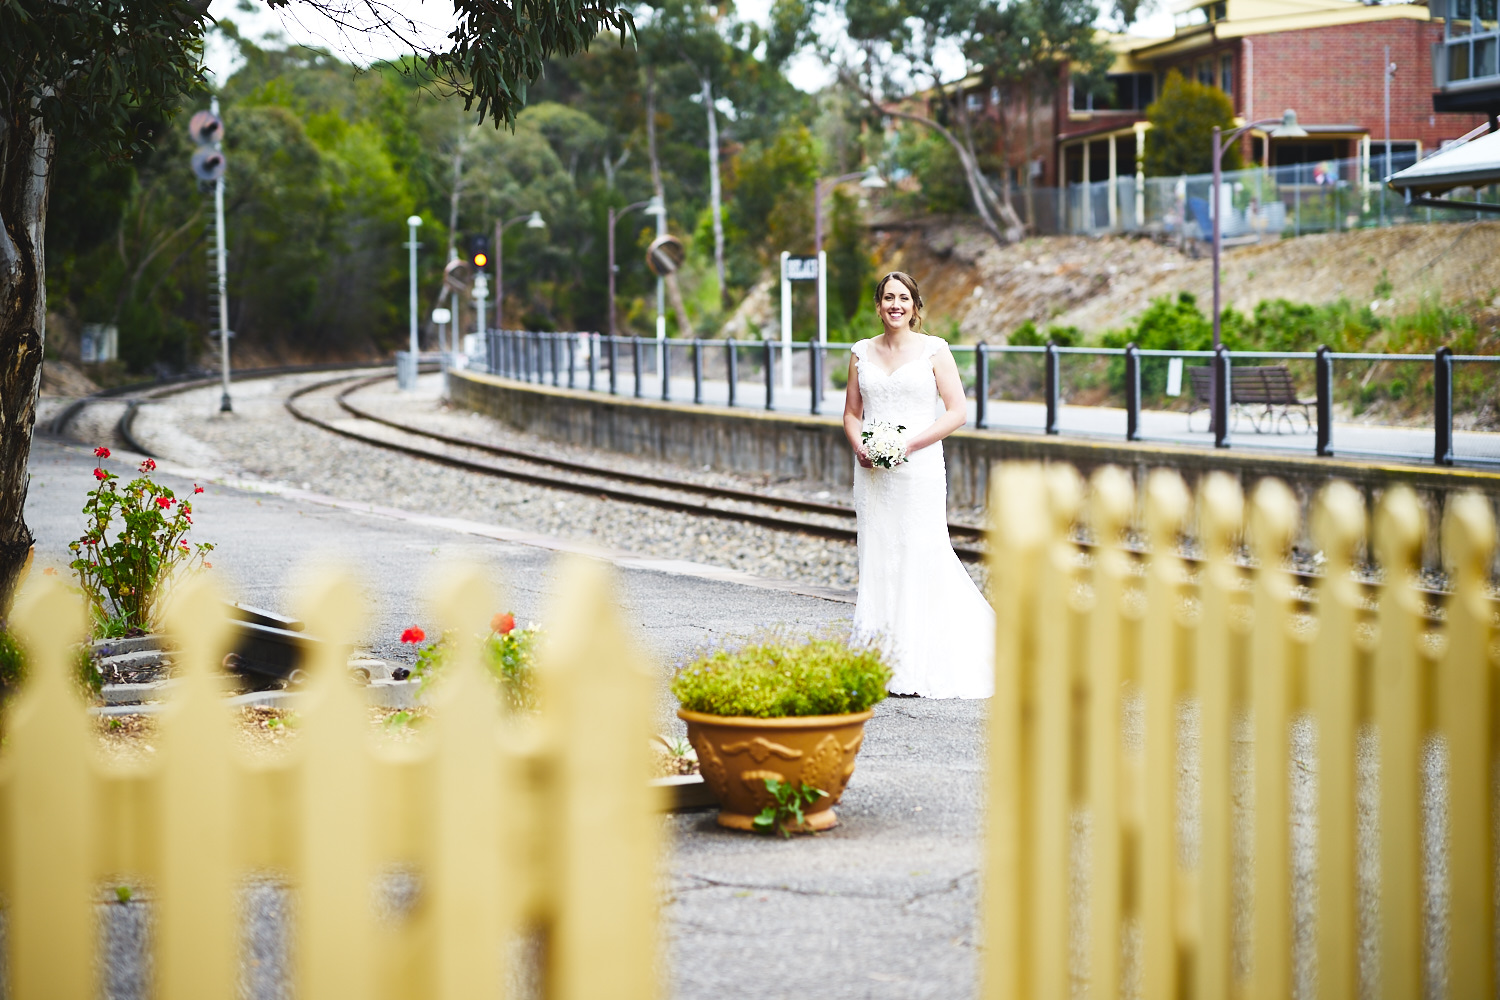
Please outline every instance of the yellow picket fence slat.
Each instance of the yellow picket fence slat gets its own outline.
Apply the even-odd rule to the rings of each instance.
[[[1247,504],[1235,479],[1205,475],[1194,498],[1174,471],[1152,471],[1139,497],[1121,469],[1098,470],[1086,489],[1069,470],[1014,462],[999,469],[992,485],[991,585],[996,611],[996,694],[991,706],[981,994],[997,1000],[1307,998],[1416,1000],[1434,994],[1459,999],[1495,996],[1496,605],[1488,594],[1496,531],[1490,502],[1476,494],[1448,498],[1441,531],[1453,589],[1435,612],[1416,588],[1425,517],[1413,492],[1397,487],[1381,497],[1368,540],[1364,501],[1348,484],[1331,483],[1312,506],[1310,533],[1326,569],[1307,594],[1290,572],[1293,539],[1300,536],[1298,501],[1279,480],[1261,480]],[[1354,572],[1359,558],[1373,558],[1384,578],[1373,600]]]
[[[517,977],[506,963],[525,953],[536,957],[542,995],[559,1000],[646,999],[657,993],[656,893],[659,803],[650,789],[653,674],[613,606],[608,568],[581,558],[564,566],[538,659],[542,710],[535,719],[504,715],[475,637],[493,609],[489,589],[475,571],[450,572],[434,601],[456,646],[417,740],[382,743],[372,732],[369,708],[343,666],[360,625],[361,594],[349,577],[330,576],[308,583],[304,619],[321,640],[299,714],[299,736],[282,756],[248,758],[236,746],[219,663],[228,637],[218,596],[205,579],[183,585],[170,614],[179,683],[162,715],[157,749],[143,765],[102,761],[68,664],[85,625],[80,603],[53,580],[28,588],[13,618],[28,655],[29,679],[8,713],[0,770],[0,872],[10,956],[10,995],[18,1000],[89,1000],[98,995],[95,928],[101,891],[118,884],[142,885],[153,919],[151,963],[155,994],[166,1000],[228,1000],[239,995],[242,970],[241,892],[249,878],[277,879],[293,898],[292,990],[300,998],[498,998]],[[408,887],[404,908],[377,905],[394,879]]]

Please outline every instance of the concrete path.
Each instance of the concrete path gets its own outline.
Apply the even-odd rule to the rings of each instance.
[[[706,812],[670,817],[664,924],[671,996],[689,1000],[741,996],[763,998],[959,998],[974,994],[974,921],[984,703],[891,699],[879,705],[840,812],[844,825],[822,836],[784,841],[721,831]],[[208,483],[208,491],[195,499],[195,537],[219,545],[211,560],[236,599],[288,613],[295,568],[309,559],[331,557],[360,568],[369,589],[371,620],[365,643],[378,657],[411,658],[398,641],[403,627],[429,623],[421,582],[446,559],[463,556],[488,566],[507,596],[501,603],[523,620],[543,618],[556,550],[577,547],[494,530],[420,511],[381,511],[298,490],[279,495]],[[682,733],[664,688],[671,664],[704,643],[778,621],[809,628],[848,619],[850,604],[786,590],[708,567],[708,572],[618,557],[621,603],[663,670],[658,719],[664,732]],[[66,574],[67,542],[81,535],[83,494],[93,485],[91,449],[37,436],[26,517],[38,539],[38,564]],[[164,463],[159,477],[175,489],[192,486]],[[135,460],[123,454],[105,464],[128,476]]]

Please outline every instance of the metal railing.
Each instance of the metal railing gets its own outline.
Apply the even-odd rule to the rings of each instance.
[[[1388,161],[1378,140],[1359,157],[1224,172],[1222,194],[1226,209],[1223,232],[1226,239],[1265,239],[1397,224],[1461,221],[1480,217],[1475,210],[1433,208],[1407,205],[1401,194],[1385,187],[1384,178],[1417,162],[1415,150],[1395,149]],[[1211,229],[1212,174],[1138,178],[1124,173],[1112,179],[1030,190],[1012,186],[1010,200],[1031,234],[1038,235],[1144,232],[1206,240]],[[1464,200],[1495,202],[1500,190],[1487,186]]]
[[[1454,354],[1446,346],[1429,355],[1315,352],[1146,350],[1130,345],[1123,348],[987,345],[951,346],[968,397],[973,427],[1193,444],[1208,435],[1216,447],[1229,447],[1238,433],[1259,442],[1320,455],[1430,460],[1437,464],[1500,464],[1500,437],[1457,425],[1500,423],[1500,393],[1489,387],[1500,383],[1500,356]],[[537,384],[672,402],[824,414],[838,412],[852,344],[832,343],[614,337],[586,332],[491,331],[484,366],[491,374]],[[1296,393],[1286,402],[1234,400],[1235,369],[1268,365],[1286,368]],[[1206,368],[1207,394],[1193,391],[1193,367]]]

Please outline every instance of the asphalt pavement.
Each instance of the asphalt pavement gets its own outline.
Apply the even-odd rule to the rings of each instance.
[[[670,996],[680,998],[959,998],[973,995],[984,702],[889,699],[878,706],[840,810],[841,826],[823,835],[785,840],[720,830],[709,812],[670,816],[663,921]],[[329,558],[357,568],[368,589],[370,616],[364,644],[375,656],[410,659],[398,640],[404,627],[431,624],[422,585],[444,562],[459,556],[487,567],[504,593],[501,604],[523,621],[543,619],[557,553],[580,548],[576,544],[443,516],[440,509],[393,510],[292,489],[271,492],[265,484],[219,482],[199,471],[206,492],[195,498],[195,538],[216,543],[212,561],[234,600],[288,613],[298,566]],[[672,665],[703,645],[777,622],[810,629],[850,618],[848,597],[686,562],[600,552],[617,566],[621,605],[662,669],[657,721],[663,733],[682,734],[664,686]],[[82,534],[84,494],[93,486],[91,448],[37,435],[26,517],[37,537],[37,565],[67,573],[67,542]],[[191,489],[195,474],[163,463],[157,477],[175,489]],[[135,457],[122,455],[103,463],[123,475],[133,471]]]

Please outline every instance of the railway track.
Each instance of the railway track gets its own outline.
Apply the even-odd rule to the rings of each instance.
[[[337,435],[388,450],[482,474],[575,493],[853,543],[857,540],[854,509],[850,506],[795,498],[766,496],[746,490],[718,487],[621,470],[605,469],[579,462],[434,431],[398,421],[360,406],[349,398],[360,389],[395,377],[388,372],[368,375],[369,365],[301,366],[245,372],[240,379],[263,378],[320,371],[349,372],[296,389],[283,402],[292,417]],[[332,423],[311,413],[299,402],[304,397],[341,386],[333,401],[348,416],[415,440],[401,441]],[[122,438],[141,454],[151,454],[132,434],[129,427],[139,403],[216,383],[218,379],[201,379],[150,387],[131,400],[118,428]],[[984,528],[950,521],[948,528],[955,552],[966,562],[982,562]],[[1289,574],[1297,584],[1312,588],[1322,574],[1290,567]],[[1447,597],[1446,591],[1417,587],[1417,592],[1435,610]],[[1383,585],[1367,579],[1361,583],[1369,598],[1376,598]],[[1183,552],[1189,571],[1195,573],[1201,560]],[[53,426],[63,425],[77,410],[70,408]],[[1087,553],[1094,545],[1079,540],[1080,549]],[[1310,608],[1310,595],[1296,602]]]
[[[348,399],[356,391],[391,377],[386,374],[370,377],[348,376],[326,380],[295,390],[284,402],[290,415],[339,436],[484,475],[624,502],[849,542],[857,541],[853,507],[796,498],[771,497],[745,490],[719,487],[600,467],[421,428],[364,409]],[[310,413],[299,401],[306,396],[342,385],[334,400],[341,409],[355,419],[390,429],[415,440],[401,441],[335,424]],[[949,524],[955,551],[965,561],[978,562],[984,558],[981,527]]]

